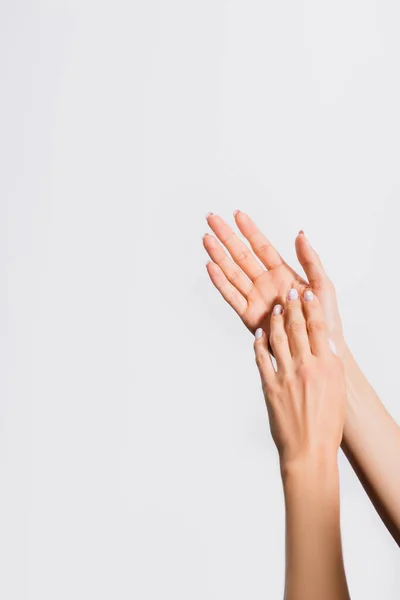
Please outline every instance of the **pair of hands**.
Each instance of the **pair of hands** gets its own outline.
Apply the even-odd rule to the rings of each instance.
[[[295,243],[297,256],[308,278],[308,283],[289,266],[246,214],[236,210],[234,214],[237,226],[252,248],[254,255],[222,218],[210,212],[207,221],[215,236],[206,234],[203,239],[204,246],[212,261],[207,264],[207,271],[213,283],[225,299],[239,315],[246,326],[255,336],[255,351],[270,419],[271,431],[280,455],[281,465],[285,468],[303,459],[335,456],[341,443],[345,413],[346,391],[344,373],[340,360],[332,353],[329,338],[338,346],[344,344],[335,291],[323,268],[321,261],[302,231],[297,237]],[[268,343],[272,349],[276,360],[276,370],[271,360]]]

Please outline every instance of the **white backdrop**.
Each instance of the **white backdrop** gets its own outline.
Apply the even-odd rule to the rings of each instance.
[[[284,558],[284,513],[276,450],[272,443],[253,354],[252,338],[207,280],[201,237],[206,230],[205,213],[213,210],[233,222],[232,211],[238,207],[250,214],[293,265],[297,229],[304,228],[336,284],[349,345],[394,417],[400,421],[398,210],[400,195],[400,64],[399,7],[395,0],[294,1],[244,0],[39,1],[3,0],[0,6],[0,191],[1,295],[0,500],[0,596],[6,600],[134,599],[141,600],[258,600],[282,598]],[[345,460],[341,458],[342,529],[346,568],[353,598],[396,600],[400,591],[399,553]]]

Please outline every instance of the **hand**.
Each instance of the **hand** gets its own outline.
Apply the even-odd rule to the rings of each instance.
[[[277,364],[277,371],[275,371],[268,348],[268,337],[262,329],[257,329],[254,343],[256,360],[260,373],[268,410],[272,435],[280,454],[281,464],[283,469],[302,460],[336,460],[338,450],[342,439],[345,414],[346,392],[344,373],[341,362],[333,353],[330,347],[327,329],[320,303],[311,290],[306,290],[301,299],[295,289],[291,289],[284,307],[276,305],[273,310],[270,323],[270,342]]]
[[[239,238],[227,223],[220,217],[211,213],[207,217],[208,224],[222,244],[212,235],[206,234],[203,239],[204,246],[212,261],[207,264],[207,271],[213,283],[225,299],[239,315],[246,326],[253,333],[260,326],[268,333],[270,313],[274,304],[283,301],[289,289],[294,287],[301,295],[308,286],[317,294],[321,303],[328,328],[329,335],[337,346],[343,337],[340,317],[338,311],[335,291],[323,268],[321,261],[302,232],[297,236],[295,244],[297,256],[308,278],[308,283],[286,263],[277,251],[246,214],[240,211],[235,211],[235,221],[242,234],[249,242],[254,253]],[[228,256],[223,246],[229,251],[232,258]]]

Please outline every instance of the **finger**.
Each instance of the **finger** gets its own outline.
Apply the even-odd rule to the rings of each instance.
[[[271,386],[276,376],[276,374],[268,348],[268,341],[267,336],[260,327],[255,331],[254,348],[256,361],[260,374],[263,385],[266,389]]]
[[[296,289],[292,288],[289,292],[287,302],[285,308],[285,326],[288,338],[292,356],[296,358],[301,358],[311,355],[310,345],[307,333],[306,323],[302,308],[302,304]]]
[[[270,325],[270,342],[277,365],[278,371],[286,372],[289,370],[292,360],[288,339],[285,328],[283,313],[283,307],[279,304],[274,306],[271,316]]]
[[[311,350],[314,355],[318,356],[331,354],[332,350],[329,341],[327,328],[322,308],[317,298],[311,290],[305,290],[303,297],[303,307]]]
[[[268,269],[272,269],[284,263],[282,258],[274,247],[258,228],[248,215],[240,211],[235,211],[234,215],[238,227],[242,234],[249,242],[255,254]]]
[[[252,283],[239,267],[235,264],[227,254],[219,242],[212,235],[206,234],[203,238],[203,244],[213,262],[219,266],[232,285],[246,298],[248,297],[253,287]]]
[[[303,231],[300,231],[296,239],[295,246],[298,259],[305,272],[310,285],[315,291],[322,289],[328,278],[319,257],[315,251],[311,246]]]
[[[228,280],[220,267],[212,262],[208,262],[206,266],[209,276],[212,282],[230,306],[242,317],[246,310],[247,306],[247,301],[242,295]]]
[[[264,270],[246,245],[239,238],[227,223],[222,218],[217,215],[212,214],[207,217],[208,224],[218,238],[227,249],[235,262],[253,282],[258,278],[258,277],[264,273]]]

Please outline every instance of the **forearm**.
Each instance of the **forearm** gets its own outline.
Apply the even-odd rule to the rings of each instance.
[[[345,368],[348,401],[347,405],[342,448],[356,472],[360,480],[375,506],[378,512],[396,541],[400,546],[400,428],[392,418],[363,374],[348,348],[344,345],[338,351]]]
[[[346,581],[341,548],[339,482],[337,462],[335,459],[326,460],[306,459],[293,467],[283,469],[282,474],[286,512],[286,567],[285,600],[348,600],[349,596]]]

